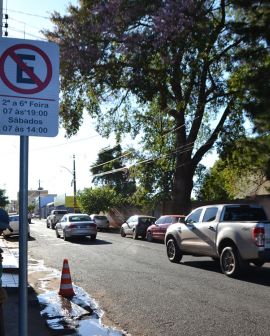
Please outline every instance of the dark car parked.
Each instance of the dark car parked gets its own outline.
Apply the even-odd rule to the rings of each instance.
[[[168,227],[172,224],[179,222],[183,222],[185,218],[185,215],[162,215],[155,223],[148,227],[146,235],[146,239],[151,242],[151,241],[156,240],[165,242],[164,241],[165,235]]]
[[[139,215],[135,215],[130,217],[129,217],[126,222],[122,224],[120,231],[121,236],[124,237],[127,235],[132,235],[133,239],[138,239],[139,235],[142,239],[145,239],[146,235],[147,228],[151,225],[156,221],[156,218],[151,216]]]

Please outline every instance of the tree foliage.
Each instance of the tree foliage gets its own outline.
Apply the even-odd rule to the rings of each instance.
[[[241,60],[241,65],[232,78],[232,84],[237,91],[244,108],[255,124],[256,131],[269,133],[270,127],[270,121],[269,117],[270,111],[270,84],[269,80],[270,72],[270,57],[269,53],[270,39],[270,0],[259,1],[253,0],[233,0],[232,2],[238,10],[238,14],[237,21],[233,23],[233,28],[238,35],[243,37],[251,46],[255,46],[253,50],[248,49],[241,52],[238,56]],[[264,43],[258,47],[258,41]]]
[[[94,176],[92,181],[97,185],[106,185],[112,187],[118,193],[124,196],[128,196],[134,193],[136,189],[136,185],[134,179],[129,175],[129,171],[125,164],[128,160],[128,157],[131,157],[132,151],[128,150],[124,154],[121,147],[122,146],[118,144],[112,148],[106,148],[102,150],[98,153],[98,158],[92,167],[90,167],[90,171]]]
[[[245,73],[250,74],[254,67],[258,68],[260,63],[269,56],[265,37],[260,34],[254,35],[250,38],[247,31],[240,29],[246,9],[227,0],[212,1],[178,0],[117,0],[93,1],[81,0],[79,7],[69,6],[69,15],[61,16],[56,12],[51,19],[55,25],[54,31],[46,32],[47,38],[60,44],[61,52],[61,86],[62,94],[61,114],[64,125],[69,135],[76,133],[82,122],[83,107],[96,119],[97,130],[103,135],[107,136],[113,131],[120,140],[126,132],[133,135],[144,134],[141,156],[151,160],[155,167],[152,174],[146,181],[155,183],[154,175],[157,169],[168,174],[161,173],[162,183],[158,187],[166,186],[172,200],[174,211],[186,213],[189,209],[194,174],[203,156],[211,149],[218,138],[220,139],[234,127],[234,138],[243,132],[243,102],[255,96],[252,90],[243,90]],[[263,10],[260,1],[255,12]],[[248,24],[254,25],[251,19]]]
[[[3,207],[4,207],[9,204],[9,201],[7,196],[5,195],[6,191],[7,190],[1,189],[0,190],[0,206]]]
[[[89,214],[95,213],[99,214],[101,212],[106,212],[111,208],[117,206],[120,202],[120,198],[116,191],[108,186],[93,188],[87,188],[79,192],[77,198],[80,208],[85,212]]]
[[[218,200],[226,200],[230,199],[243,198],[256,195],[261,188],[269,178],[270,159],[269,154],[270,146],[269,135],[268,137],[252,138],[243,138],[224,150],[220,158],[214,165],[206,175],[203,181],[197,196],[200,199],[217,201]],[[268,143],[268,147],[264,145]]]

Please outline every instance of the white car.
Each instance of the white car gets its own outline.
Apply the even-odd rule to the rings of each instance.
[[[96,224],[98,229],[100,230],[104,229],[108,229],[110,224],[108,219],[105,215],[91,214],[90,217]]]
[[[76,237],[90,236],[92,240],[96,240],[97,230],[97,226],[88,214],[69,213],[63,216],[61,220],[56,224],[55,229],[56,235],[59,239],[62,235],[65,241]]]
[[[9,225],[13,231],[11,231],[8,229],[4,230],[3,232],[3,236],[6,237],[12,236],[15,235],[19,235],[19,215],[17,214],[9,214],[9,217],[10,221]],[[30,229],[29,224],[27,221],[28,231],[28,236],[30,236]]]

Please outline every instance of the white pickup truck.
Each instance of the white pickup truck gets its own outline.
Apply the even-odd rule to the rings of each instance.
[[[55,225],[61,220],[64,215],[68,213],[68,211],[63,209],[55,209],[57,210],[52,210],[49,216],[47,217],[46,222],[47,228],[55,229]]]
[[[222,272],[226,275],[232,277],[239,276],[243,271],[248,269],[249,264],[252,263],[256,266],[260,267],[266,262],[270,262],[270,221],[268,220],[264,210],[261,206],[245,204],[219,204],[200,207],[194,210],[185,218],[185,222],[173,224],[167,229],[165,240],[168,258],[172,262],[180,262],[183,255],[206,256],[212,257],[213,260],[219,260]]]

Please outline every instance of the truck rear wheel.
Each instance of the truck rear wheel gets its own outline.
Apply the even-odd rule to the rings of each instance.
[[[171,262],[178,263],[182,258],[182,254],[174,238],[172,238],[168,240],[166,245],[167,249],[167,254],[168,258]]]
[[[245,264],[238,251],[236,247],[232,246],[225,246],[222,251],[220,257],[220,263],[221,269],[224,274],[229,277],[238,277],[244,270],[244,266]]]

